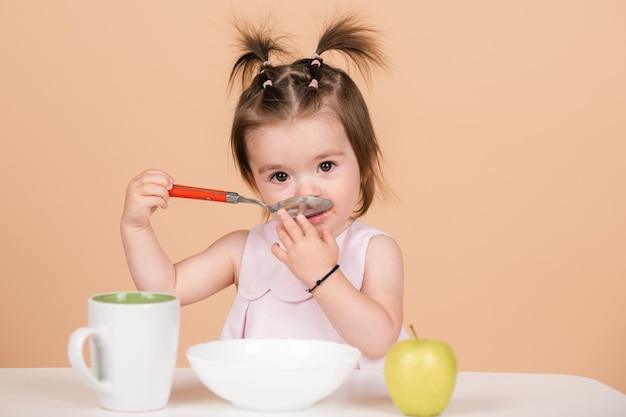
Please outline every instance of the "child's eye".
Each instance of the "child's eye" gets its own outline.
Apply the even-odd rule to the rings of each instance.
[[[288,180],[289,178],[288,174],[287,174],[284,172],[277,172],[272,175],[271,180],[275,182],[284,182]]]
[[[332,170],[335,165],[333,162],[326,161],[321,163],[320,164],[318,168],[320,172],[328,172]]]

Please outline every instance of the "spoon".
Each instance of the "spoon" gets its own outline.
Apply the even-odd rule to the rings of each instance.
[[[332,201],[319,197],[306,196],[294,197],[282,200],[273,205],[269,206],[258,200],[242,196],[235,192],[210,189],[174,184],[168,195],[172,197],[186,198],[231,203],[250,203],[258,205],[268,210],[271,214],[275,214],[279,209],[285,209],[290,216],[294,218],[301,213],[308,217],[312,217],[328,210],[333,206]]]

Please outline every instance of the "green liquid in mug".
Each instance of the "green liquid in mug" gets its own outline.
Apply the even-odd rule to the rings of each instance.
[[[115,293],[111,293],[94,296],[92,300],[100,302],[116,304],[150,304],[171,301],[177,298],[173,295],[147,292],[117,292]]]

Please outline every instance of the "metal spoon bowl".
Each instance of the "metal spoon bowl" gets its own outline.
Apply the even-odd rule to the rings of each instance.
[[[294,197],[282,200],[273,205],[269,206],[258,200],[242,196],[235,192],[218,190],[174,184],[168,195],[172,197],[188,198],[209,201],[224,202],[233,204],[242,203],[248,203],[255,204],[262,207],[273,215],[281,209],[285,209],[290,216],[295,218],[299,214],[303,214],[307,217],[312,217],[322,213],[330,209],[333,205],[332,201],[320,197],[306,196]]]

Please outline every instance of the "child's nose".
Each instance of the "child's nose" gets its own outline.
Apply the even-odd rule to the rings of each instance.
[[[297,196],[320,196],[321,192],[319,186],[313,181],[307,180],[305,181],[299,181],[297,189]]]

